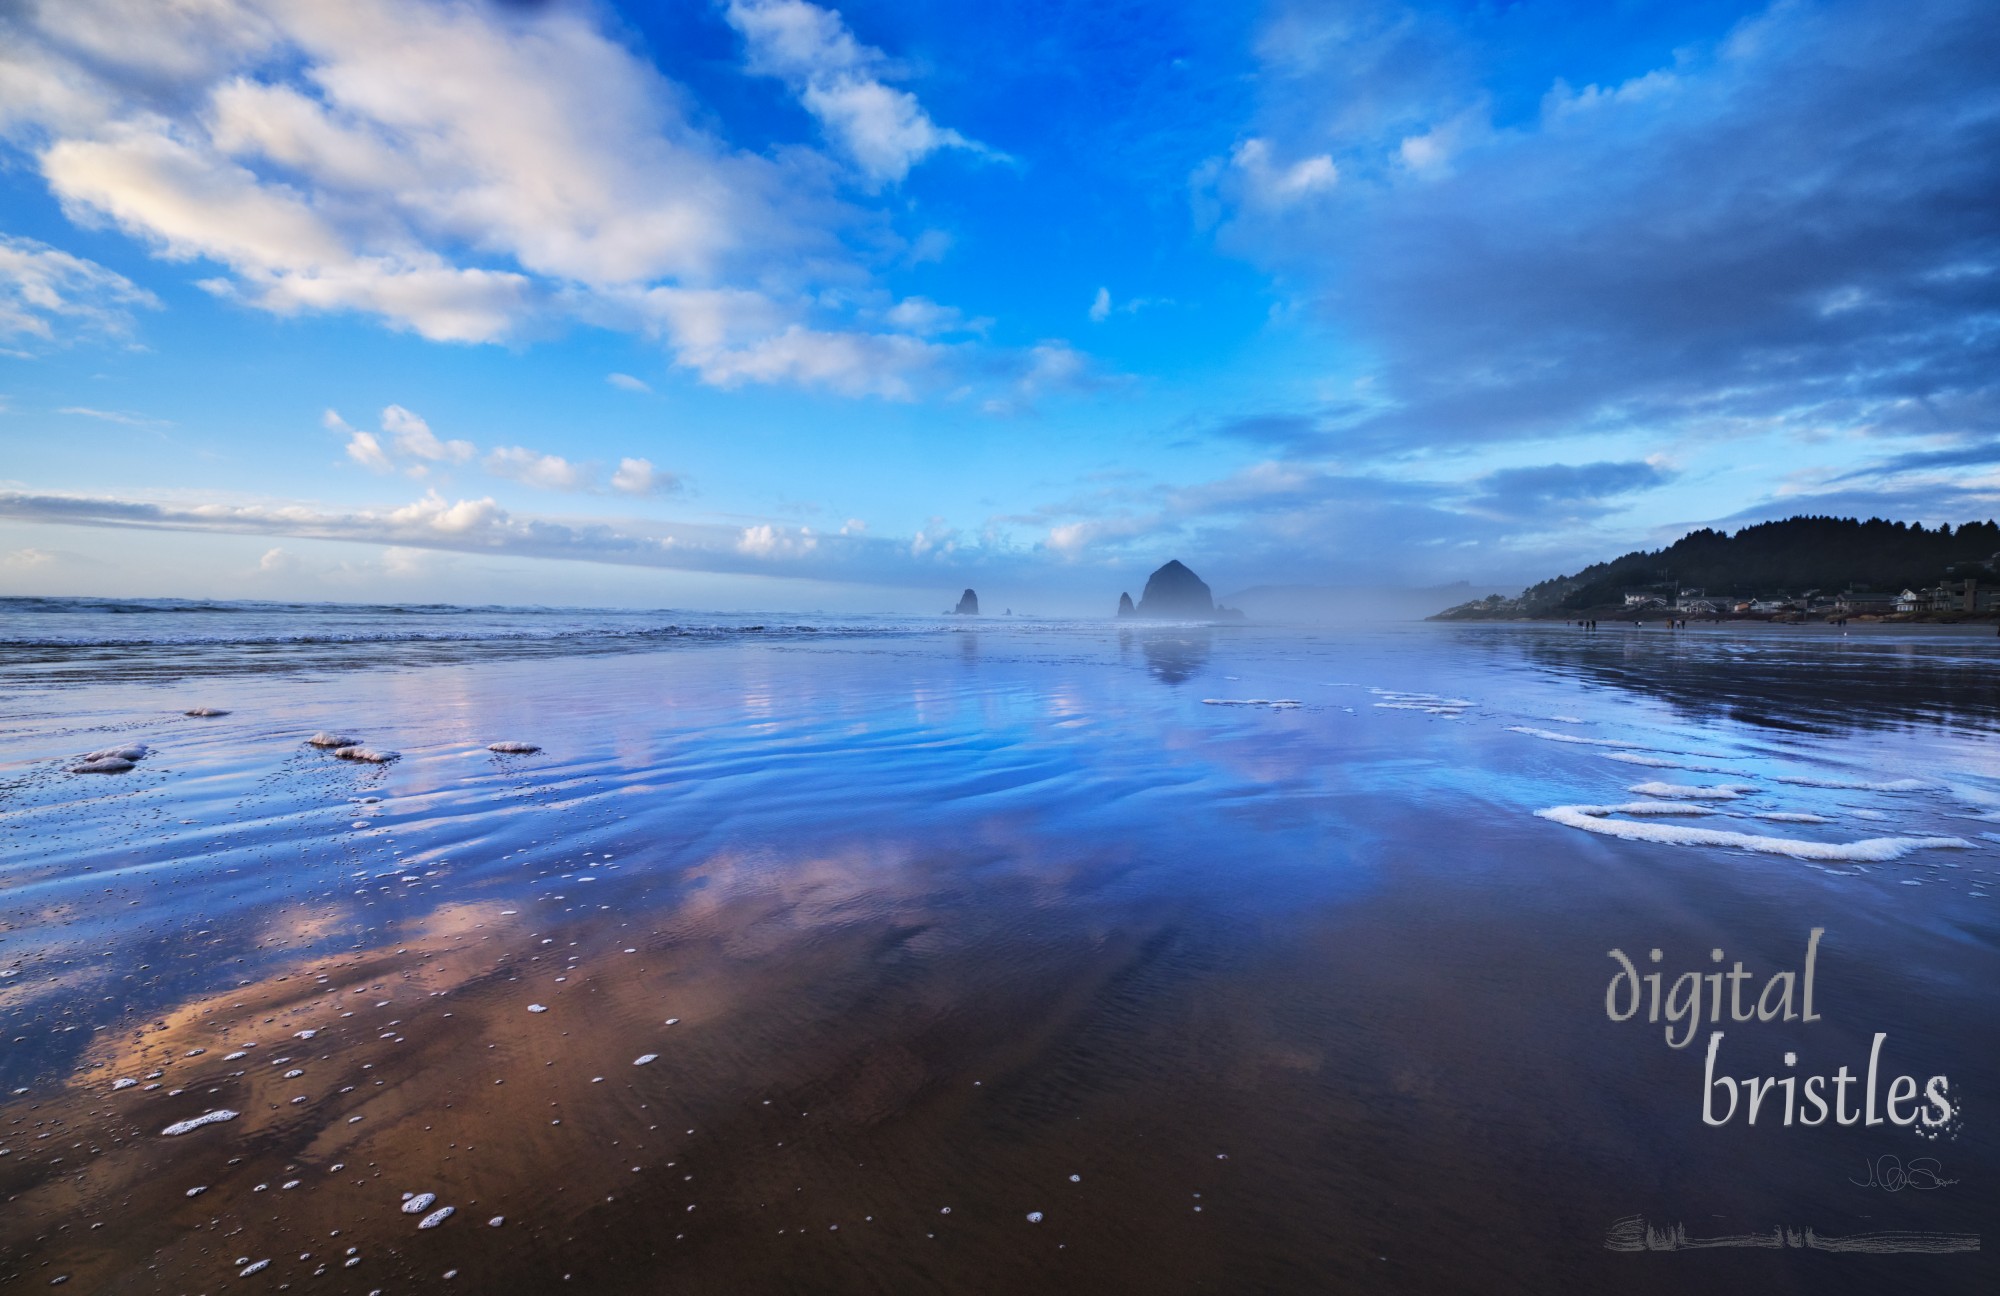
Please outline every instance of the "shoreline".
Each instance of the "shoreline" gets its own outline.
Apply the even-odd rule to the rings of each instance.
[[[1903,616],[1857,615],[1842,621],[1819,616],[1790,616],[1775,614],[1685,618],[1684,629],[1751,625],[1851,629],[1866,627],[1901,629],[1921,627],[1941,629],[1969,628],[1978,629],[2000,626],[2000,614],[1980,614],[1945,616],[1918,614]],[[1593,619],[1589,611],[1570,617],[1515,615],[1452,616],[1440,613],[1422,619],[1427,623],[1460,624],[1528,624],[1573,626],[1582,621]],[[1667,625],[1676,618],[1657,615],[1634,616],[1599,610],[1594,618],[1604,627],[1623,626]]]

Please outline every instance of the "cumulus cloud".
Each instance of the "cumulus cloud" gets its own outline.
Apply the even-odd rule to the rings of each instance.
[[[355,311],[439,342],[483,343],[525,338],[561,319],[652,328],[628,303],[650,289],[732,294],[757,305],[759,330],[722,348],[659,328],[681,364],[712,383],[809,382],[850,394],[905,394],[909,377],[853,377],[857,363],[919,368],[939,358],[900,333],[877,336],[828,317],[844,310],[823,288],[866,280],[865,256],[843,242],[868,221],[829,190],[826,169],[796,152],[777,160],[730,146],[692,107],[688,96],[612,31],[596,5],[549,5],[529,11],[449,0],[215,0],[168,5],[119,0],[0,6],[0,136],[26,156],[75,222],[121,228],[166,260],[200,264],[208,291],[278,315]],[[738,7],[764,65],[796,82],[835,139],[871,177],[898,177],[927,152],[972,145],[933,123],[908,95],[880,83],[894,69],[825,9],[762,4]],[[151,296],[104,268],[19,239],[0,244],[0,331],[44,335],[58,317],[117,331]]]
[[[390,405],[382,411],[381,420],[382,430],[394,437],[396,447],[400,453],[435,462],[465,463],[477,452],[472,443],[462,440],[442,441],[432,431],[424,419],[399,405]]]
[[[394,472],[394,466],[375,435],[365,431],[349,429],[345,451],[348,457],[356,463],[372,472],[385,474]]]
[[[602,489],[600,466],[517,445],[496,447],[481,457],[476,445],[469,440],[440,438],[423,417],[401,405],[389,405],[380,414],[380,434],[353,428],[334,409],[325,410],[321,421],[328,430],[345,439],[345,453],[354,462],[375,473],[386,474],[402,469],[409,476],[424,477],[430,464],[467,465],[477,462],[486,472],[544,490],[567,492],[596,492]],[[680,478],[642,458],[622,457],[609,483],[612,490],[631,495],[668,494],[681,488]]]
[[[0,234],[0,337],[25,337],[56,341],[59,331],[124,337],[132,333],[134,308],[158,309],[159,299],[125,277],[98,264],[30,239]]]
[[[484,464],[488,471],[543,489],[562,491],[579,491],[589,489],[595,481],[596,469],[590,465],[574,463],[557,455],[537,452],[523,447],[498,447],[485,457]]]
[[[801,0],[729,0],[724,12],[729,23],[744,37],[750,70],[786,81],[825,131],[867,179],[877,183],[899,183],[913,166],[941,148],[991,152],[953,129],[937,126],[912,93],[884,84],[895,76],[896,68],[882,52],[857,42],[838,13]]]
[[[818,539],[809,528],[800,528],[795,532],[768,524],[758,524],[743,529],[736,543],[737,552],[761,559],[797,557],[811,552],[818,547]]]
[[[287,574],[298,570],[300,563],[296,555],[280,547],[272,547],[261,556],[258,565],[259,573],[267,575]]]
[[[630,495],[643,496],[673,493],[681,488],[680,479],[674,474],[657,469],[648,459],[627,457],[622,459],[612,476],[610,484],[614,490]]]

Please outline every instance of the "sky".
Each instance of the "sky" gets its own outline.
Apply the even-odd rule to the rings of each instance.
[[[545,0],[0,0],[0,593],[933,612],[974,586],[986,605],[1049,614],[1105,612],[1168,557],[1187,561],[1222,594],[1259,584],[1517,586],[1708,526],[1818,512],[1954,523],[2000,514],[2000,33],[1987,0],[1157,3]]]

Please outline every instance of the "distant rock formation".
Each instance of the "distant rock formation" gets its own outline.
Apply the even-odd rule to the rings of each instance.
[[[1147,618],[1208,620],[1215,617],[1216,611],[1210,587],[1179,560],[1171,560],[1150,575],[1136,609],[1136,616]]]
[[[967,588],[963,593],[955,609],[955,614],[977,616],[980,612],[978,600],[974,589]]]
[[[1131,618],[1137,615],[1135,607],[1129,593],[1121,593],[1116,616],[1120,618]]]

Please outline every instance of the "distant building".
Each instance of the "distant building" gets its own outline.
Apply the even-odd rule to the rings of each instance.
[[[1836,612],[1844,614],[1883,614],[1897,611],[1899,596],[1891,593],[1864,591],[1845,591],[1836,598],[1834,606]]]
[[[1636,609],[1655,606],[1667,607],[1667,600],[1659,595],[1643,592],[1624,594],[1624,606],[1630,609]]]
[[[1894,605],[1896,612],[1903,613],[1927,612],[1934,610],[1936,591],[1932,590],[1917,591],[1905,588],[1897,597]]]

